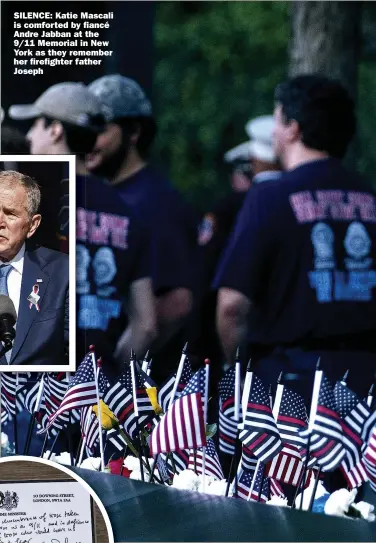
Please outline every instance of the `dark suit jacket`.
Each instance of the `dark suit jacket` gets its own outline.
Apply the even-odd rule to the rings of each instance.
[[[27,365],[55,365],[68,364],[69,324],[69,259],[67,255],[44,247],[30,248],[26,246],[17,323],[16,328],[16,335],[13,346],[10,365],[22,364]],[[30,309],[27,298],[32,291],[34,285],[39,285],[39,312],[34,304]],[[36,282],[39,278],[43,282]]]

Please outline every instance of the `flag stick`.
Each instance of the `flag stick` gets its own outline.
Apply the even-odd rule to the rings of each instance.
[[[98,368],[96,362],[94,348],[93,346],[90,346],[89,350],[91,354],[92,359],[94,376],[95,376],[96,395],[98,411],[99,435],[100,454],[101,460],[101,471],[104,471],[104,459],[103,440],[102,425],[102,421],[100,401],[98,382],[98,378],[101,367],[100,358],[98,361]]]
[[[368,392],[367,401],[366,399],[367,406],[371,408],[373,403],[374,397],[375,388],[375,384],[373,383],[370,388]]]
[[[316,367],[312,398],[310,414],[308,425],[309,436],[308,437],[306,456],[304,464],[304,467],[301,481],[297,488],[297,490],[292,507],[295,507],[295,501],[297,497],[298,493],[299,487],[301,487],[300,509],[303,509],[303,502],[305,482],[308,467],[310,447],[311,441],[311,437],[313,426],[313,422],[317,412],[319,395],[323,372],[319,369],[320,365],[320,359],[319,357]]]
[[[204,426],[206,431],[207,420],[208,408],[208,403],[209,383],[210,363],[210,359],[205,359],[204,364],[205,362],[205,384],[204,407]],[[203,492],[205,492],[206,476],[206,446],[202,447],[203,452],[202,459],[202,474],[203,472],[202,486]]]
[[[49,434],[47,430],[46,432],[43,443],[41,453],[40,458],[43,458],[43,456],[45,452],[49,436]]]
[[[80,439],[81,447],[80,454],[78,460],[78,462],[76,458],[75,466],[80,466],[83,460],[83,457],[85,449],[87,432],[89,424],[90,419],[92,415],[91,411],[88,410],[84,423],[83,436],[82,433],[82,428],[81,431],[81,441]]]
[[[148,350],[144,357],[141,368],[146,374],[147,371],[149,362],[148,357],[149,359],[149,350]]]
[[[308,511],[311,511],[313,506],[314,500],[318,485],[320,477],[321,472],[321,468],[320,466],[317,472],[317,476],[316,476],[313,490],[310,501],[308,509]]]
[[[262,474],[259,491],[258,490],[257,502],[260,502],[261,500],[261,495],[263,486],[265,479],[265,464],[263,464],[262,470]]]
[[[237,463],[237,445],[239,433],[239,427],[240,387],[240,369],[239,346],[236,353],[235,368],[235,380],[234,403],[234,420],[237,424],[237,431],[235,443],[235,452],[231,460],[229,474],[227,483],[225,496],[228,497],[232,476],[232,474]],[[236,468],[235,477],[234,494],[237,495],[238,470]]]
[[[15,409],[13,423],[14,421],[14,434],[15,452],[16,456],[18,453],[18,436],[17,415],[17,395],[19,380],[19,375],[17,371],[16,375],[15,396]],[[0,436],[1,434],[1,428],[0,430]],[[1,420],[0,423],[1,425]]]
[[[140,455],[139,457],[140,465],[141,479],[144,483],[145,479],[142,459],[143,453],[143,448],[142,441],[141,432],[139,424],[139,415],[137,397],[136,387],[135,364],[135,354],[132,348],[131,350],[130,362],[132,385],[132,391],[133,399],[134,413],[136,420],[136,430],[138,438],[139,444],[139,451]]]
[[[146,372],[149,377],[151,373],[151,371],[152,359],[150,359],[150,361],[148,363]]]
[[[187,357],[188,342],[184,346],[179,364],[175,381],[172,393],[169,402],[169,409],[175,399],[177,389],[180,381],[184,366],[184,363]]]
[[[243,419],[241,423],[239,424],[239,428],[242,429],[244,428],[244,422],[245,416],[247,409],[247,405],[250,391],[252,383],[253,372],[251,370],[251,358],[248,363],[243,390],[242,397],[242,415]]]
[[[37,396],[33,413],[29,425],[27,437],[25,445],[23,454],[28,455],[29,450],[33,431],[35,423],[37,413],[39,412],[43,398],[44,388],[45,383],[44,382],[44,376],[42,375],[40,382]]]
[[[281,372],[278,378],[277,383],[277,388],[276,395],[273,408],[273,417],[277,421],[280,408],[283,392],[284,387],[281,383],[283,375],[283,372]],[[260,459],[258,459],[249,492],[247,499],[247,501],[250,501],[256,480],[257,475],[261,464],[262,463]],[[263,465],[263,468],[260,487],[257,501],[260,501],[262,486],[264,482],[265,478],[265,465]]]
[[[51,457],[57,441],[60,434],[60,429],[57,433],[51,446],[51,450],[50,451],[47,459],[49,460]]]
[[[2,410],[2,377],[0,372],[0,459],[2,455],[1,438],[2,430],[1,426]],[[16,410],[16,407],[15,408]]]
[[[198,475],[197,470],[197,451],[195,448],[193,452],[194,458],[194,471],[196,475]]]
[[[66,432],[68,440],[68,448],[70,455],[71,462],[71,466],[74,466],[74,462],[73,447],[71,429],[71,411],[69,411],[68,420],[68,426],[67,424]],[[69,385],[70,379],[70,372],[66,372],[66,377]]]

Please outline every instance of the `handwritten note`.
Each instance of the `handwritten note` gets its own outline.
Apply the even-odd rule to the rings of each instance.
[[[0,483],[0,543],[90,543],[94,542],[92,517],[91,496],[81,484],[75,481],[69,482],[58,481],[52,482],[22,482]]]

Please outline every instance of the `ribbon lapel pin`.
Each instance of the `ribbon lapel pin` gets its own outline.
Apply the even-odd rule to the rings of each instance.
[[[30,310],[34,304],[35,306],[37,311],[40,311],[40,308],[38,302],[40,300],[39,291],[39,285],[35,284],[33,287],[32,291],[27,298],[27,300],[31,303],[29,304],[29,308]]]

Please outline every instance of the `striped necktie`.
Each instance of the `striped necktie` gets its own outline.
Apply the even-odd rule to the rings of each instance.
[[[9,296],[7,281],[8,276],[12,268],[12,264],[3,264],[1,265],[0,266],[0,294],[6,295]],[[0,358],[0,365],[10,364],[9,363],[11,356],[11,350],[4,355]]]

